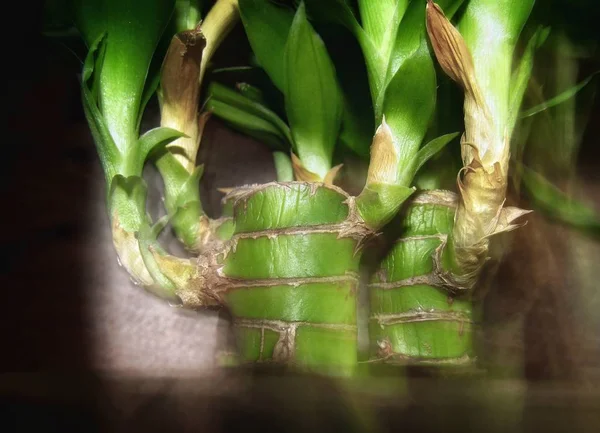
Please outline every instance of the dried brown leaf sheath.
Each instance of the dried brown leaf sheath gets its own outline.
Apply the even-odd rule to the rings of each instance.
[[[475,157],[474,151],[477,151],[481,164],[489,171],[493,171],[496,163],[500,163],[504,171],[508,162],[508,154],[504,155],[505,142],[503,137],[498,137],[495,131],[494,123],[475,76],[475,69],[471,55],[461,35],[448,20],[441,9],[436,4],[429,0],[427,6],[427,30],[437,59],[444,71],[465,90],[464,110],[465,114],[465,132],[464,141],[471,146],[463,146],[463,161],[465,166],[469,165]]]
[[[367,180],[367,185],[380,183],[385,184],[395,184],[397,176],[399,156],[394,145],[392,133],[384,118],[382,122],[375,133],[371,147],[371,160],[368,171]]]
[[[294,175],[295,181],[312,182],[321,182],[328,185],[333,185],[336,177],[343,164],[340,164],[333,167],[328,171],[323,179],[322,179],[316,174],[307,169],[302,163],[302,162],[293,152],[291,155],[292,164]]]
[[[447,19],[439,6],[430,0],[428,0],[427,9],[427,19],[426,21],[428,33],[437,59],[444,72],[451,78],[462,86],[468,92],[472,94],[477,94],[477,89],[473,88],[474,80],[474,68],[471,55],[461,35]]]
[[[198,82],[203,51],[206,43],[199,26],[197,28],[179,33],[173,37],[162,65],[161,78],[162,101],[161,112],[161,126],[173,128],[186,134],[190,138],[181,138],[170,144],[169,147],[178,147],[184,151],[174,152],[175,156],[189,172],[193,171],[200,133],[197,116],[200,88]]]
[[[291,157],[294,175],[296,181],[311,182],[321,182],[320,177],[316,174],[305,168],[300,159],[292,152]]]
[[[199,95],[198,77],[202,55],[206,42],[199,27],[195,29],[182,32],[173,37],[170,44],[163,63],[161,75],[161,84],[163,95],[163,104],[180,107],[180,114],[185,114],[188,118],[195,117]]]
[[[464,167],[459,174],[458,185],[461,197],[455,218],[453,234],[456,248],[456,261],[462,273],[460,284],[469,288],[473,286],[488,256],[489,238],[495,234],[511,230],[517,227],[513,222],[528,211],[512,208],[503,208],[506,196],[507,178],[509,155],[509,138],[500,133],[484,99],[476,78],[472,57],[461,35],[448,20],[438,5],[428,0],[427,9],[427,29],[436,57],[442,68],[452,79],[462,86],[465,92],[464,112],[465,118],[465,133],[462,139],[462,157]]]

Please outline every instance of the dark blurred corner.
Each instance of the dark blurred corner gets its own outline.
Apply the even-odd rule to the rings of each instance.
[[[61,389],[67,392],[78,373],[86,370],[90,360],[90,346],[84,335],[88,323],[84,313],[83,263],[79,260],[85,211],[75,198],[85,196],[89,190],[89,178],[78,176],[71,166],[58,165],[59,161],[86,159],[87,155],[65,141],[68,129],[74,120],[66,102],[75,96],[71,93],[77,89],[75,79],[53,60],[48,44],[41,36],[43,1],[11,4],[11,12],[5,11],[2,57],[4,66],[3,100],[4,110],[1,181],[2,215],[0,282],[4,295],[0,323],[2,347],[0,389],[3,431],[25,431],[37,427],[50,431],[73,430],[93,430],[94,413],[82,405],[83,400],[71,399],[66,406],[59,396]],[[60,377],[61,387],[53,386],[48,379]],[[87,388],[93,393],[98,389],[96,381]],[[55,397],[49,398],[48,389],[54,390]],[[76,394],[83,398],[84,393],[77,389]],[[64,153],[74,152],[66,159]]]
[[[27,32],[21,31],[18,46],[12,46],[7,57],[17,67],[9,68],[10,78],[4,89],[8,93],[7,136],[3,138],[2,207],[2,279],[5,301],[1,315],[3,338],[9,348],[1,359],[3,371],[32,371],[46,368],[62,370],[85,369],[89,362],[89,349],[83,335],[88,324],[82,310],[84,283],[82,279],[85,265],[79,259],[86,254],[82,251],[87,210],[81,201],[90,191],[92,178],[78,166],[95,166],[94,155],[76,144],[87,133],[69,102],[77,99],[77,80],[51,54],[57,51],[39,33],[39,22],[34,19]]]

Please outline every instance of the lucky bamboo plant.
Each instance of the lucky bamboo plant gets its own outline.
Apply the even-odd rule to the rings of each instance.
[[[400,236],[370,280],[370,336],[374,359],[392,363],[447,364],[468,364],[474,359],[472,332],[474,318],[471,295],[488,254],[489,236],[517,227],[511,223],[525,212],[512,208],[502,209],[505,198],[510,138],[530,71],[525,65],[511,84],[513,52],[519,35],[533,5],[532,1],[512,9],[503,3],[471,0],[461,12],[460,24],[468,28],[480,20],[497,20],[494,27],[484,25],[468,31],[473,49],[485,50],[494,39],[494,48],[479,56],[476,67],[462,39],[445,18],[439,6],[428,3],[427,10],[422,2],[358,2],[360,22],[345,2],[305,2],[315,17],[341,24],[356,38],[362,50],[368,75],[374,124],[378,125],[370,151],[386,149],[386,159],[394,162],[385,170],[371,161],[363,198],[374,180],[402,192],[401,202],[410,197],[397,224],[401,226]],[[460,44],[465,63],[469,63],[470,73],[485,85],[485,96],[476,95],[476,108],[467,93],[463,142],[464,175],[459,178],[460,199],[451,191],[439,190],[414,192],[413,179],[425,162],[458,134],[447,134],[421,146],[430,125],[436,106],[436,72],[430,45],[436,49],[442,66],[454,80],[444,56],[455,47],[440,47],[440,35],[451,31]],[[278,60],[286,55],[285,40],[291,28],[291,12],[266,2],[240,1],[242,20],[258,61],[288,100],[284,85],[285,72]],[[256,130],[246,130],[237,110],[244,109],[243,95],[234,96],[215,86],[209,108],[241,130],[259,137]],[[293,118],[288,127],[271,112],[264,116],[247,109],[249,116],[258,115],[266,125],[260,131],[284,129],[283,140],[294,128]],[[463,1],[441,1],[449,16],[461,7]],[[347,147],[359,149],[363,146],[355,142]],[[478,147],[482,157],[470,155]],[[305,74],[311,74],[311,66],[304,65]],[[271,28],[266,40],[264,26]],[[352,110],[343,110],[346,118]],[[230,107],[220,105],[224,100]],[[530,52],[524,62],[530,61]]]
[[[121,263],[139,284],[165,297],[177,300],[189,308],[225,303],[232,312],[239,337],[241,359],[252,361],[264,360],[291,361],[334,373],[350,373],[356,366],[356,296],[361,247],[365,239],[393,215],[404,197],[392,190],[380,199],[378,178],[374,180],[359,198],[352,197],[334,185],[321,183],[330,171],[331,157],[340,122],[341,105],[335,86],[322,98],[323,110],[316,116],[304,116],[306,94],[295,80],[289,79],[289,117],[294,120],[293,136],[299,154],[295,170],[311,177],[311,182],[276,183],[238,189],[226,196],[228,218],[213,226],[215,238],[230,238],[224,242],[192,242],[203,237],[197,197],[190,197],[188,191],[197,192],[198,172],[192,163],[201,128],[194,124],[197,107],[197,85],[203,74],[209,40],[203,49],[203,28],[212,26],[210,13],[197,29],[174,35],[161,69],[162,124],[184,129],[179,131],[163,126],[139,137],[139,120],[145,101],[144,88],[154,49],[169,20],[172,2],[158,2],[150,7],[133,2],[107,2],[97,1],[78,4],[78,25],[90,47],[82,78],[84,106],[100,154],[107,180],[108,206],[112,222],[115,247]],[[180,236],[197,247],[208,245],[196,260],[180,259],[166,254],[155,240],[164,223],[152,224],[145,210],[145,185],[140,173],[147,157],[155,159],[165,182],[166,202],[171,218],[177,221],[181,211],[193,214],[179,220],[192,225],[191,237]],[[324,68],[325,79],[335,80],[333,68],[322,43],[310,25],[301,8],[296,14],[289,42],[289,62],[318,61]],[[231,14],[236,2],[220,0],[213,9]],[[375,161],[381,160],[386,148],[373,153]],[[307,77],[317,84],[321,77]],[[150,82],[147,92],[154,90]],[[134,41],[144,40],[143,46]]]
[[[83,104],[106,177],[107,202],[118,259],[137,284],[187,309],[221,305],[231,312],[241,362],[282,362],[329,374],[350,375],[357,369],[357,293],[360,289],[361,257],[371,241],[389,221],[398,228],[392,247],[369,278],[370,308],[369,334],[374,362],[466,365],[474,359],[473,330],[476,319],[471,296],[487,259],[492,235],[516,228],[515,220],[527,211],[505,206],[511,137],[531,72],[532,56],[542,37],[540,31],[533,34],[516,66],[512,63],[519,37],[533,6],[533,0],[441,0],[438,4],[416,0],[358,1],[357,11],[341,0],[303,2],[283,5],[264,0],[218,0],[202,20],[200,2],[159,0],[143,3],[132,0],[95,0],[74,2],[78,27],[89,48],[81,79]],[[273,147],[277,177],[271,183],[234,188],[223,198],[223,217],[213,221],[204,214],[198,191],[202,168],[195,163],[202,133],[210,113]],[[460,134],[456,131],[422,143],[432,135],[439,75],[436,64],[464,89],[464,132],[461,143],[463,167],[458,174],[457,194],[444,190],[417,191],[414,178],[424,166],[433,186],[442,188],[442,176],[425,163]],[[200,94],[213,53],[240,18],[256,60],[283,99],[283,111],[272,108],[256,87],[243,83],[236,91],[213,81],[205,98]],[[318,30],[330,25],[352,36],[364,60],[365,83],[344,79],[346,69],[338,67]],[[146,187],[141,171],[148,160],[156,165],[164,181],[166,217],[155,223],[146,211]],[[366,181],[356,196],[334,184],[342,167],[338,162],[347,152],[365,158]],[[167,222],[194,257],[180,258],[168,254],[156,241]],[[161,126],[140,135],[141,115],[156,90],[160,102]],[[356,96],[360,87],[368,89],[366,102]],[[447,19],[456,15],[459,31]]]
[[[378,346],[377,356],[393,362],[439,364],[470,364],[474,356],[473,345],[474,309],[470,298],[485,262],[489,259],[490,236],[516,228],[514,221],[527,211],[505,206],[511,134],[521,104],[528,71],[518,73],[513,79],[513,57],[519,35],[533,6],[533,1],[519,2],[518,7],[510,2],[477,0],[468,2],[458,21],[462,34],[450,23],[439,6],[430,1],[427,5],[427,30],[431,44],[441,68],[465,90],[465,131],[461,140],[463,167],[457,177],[458,197],[446,191],[428,191],[416,197],[404,221],[404,233],[374,278],[371,287],[372,327],[371,338],[375,338]]]

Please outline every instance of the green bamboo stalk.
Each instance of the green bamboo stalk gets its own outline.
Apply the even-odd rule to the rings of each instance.
[[[276,362],[300,365],[311,370],[338,375],[349,375],[355,371],[357,358],[356,299],[362,243],[372,233],[359,216],[353,199],[337,187],[314,183],[291,182],[269,184],[235,190],[227,198],[233,202],[234,235],[218,259],[219,269],[213,285],[231,311],[237,338],[241,360],[247,362]]]
[[[175,35],[162,66],[162,126],[139,137],[139,120],[148,97],[154,90],[146,79],[155,47],[169,14],[158,7],[146,12],[149,21],[162,17],[161,25],[150,27],[128,25],[139,11],[139,3],[110,1],[108,30],[95,24],[101,12],[90,13],[85,3],[81,28],[96,37],[86,60],[82,82],[84,105],[110,188],[107,193],[115,246],[119,259],[136,283],[187,308],[223,305],[231,310],[240,343],[242,360],[282,362],[332,374],[351,375],[357,367],[356,297],[361,250],[367,238],[389,220],[412,189],[394,183],[398,159],[386,128],[372,148],[372,167],[365,191],[356,199],[331,184],[337,168],[331,168],[332,154],[340,129],[341,105],[334,69],[322,41],[310,25],[302,5],[295,16],[286,47],[286,98],[293,142],[301,158],[277,155],[280,178],[317,176],[314,182],[291,182],[239,188],[225,198],[224,218],[214,221],[197,218],[200,207],[197,184],[202,171],[194,161],[201,129],[197,126],[198,76],[206,59],[200,28]],[[155,224],[146,212],[146,187],[141,174],[147,158],[156,152],[160,155],[157,163],[165,182],[168,217]],[[156,239],[168,219],[193,229],[192,235],[181,240],[200,242],[205,248],[197,260],[183,259],[165,254]],[[303,89],[304,85],[321,93],[318,111],[328,113],[326,121],[311,113]],[[303,73],[302,64],[311,70],[313,59],[319,64],[312,71],[325,71],[328,85],[321,89],[318,76]],[[139,52],[133,40],[144,37],[144,52]],[[173,2],[153,4],[172,11]],[[265,110],[246,104],[255,113],[265,115]],[[112,16],[117,5],[123,7],[122,14]],[[126,68],[122,62],[129,57],[132,68]],[[211,233],[211,239],[205,239],[201,233]],[[216,41],[220,34],[213,28]]]
[[[173,37],[163,63],[161,74],[161,126],[175,129],[182,132],[186,135],[167,145],[165,149],[156,156],[155,163],[163,179],[165,187],[165,205],[172,226],[178,238],[189,251],[196,252],[208,247],[207,243],[212,243],[218,240],[213,229],[215,225],[204,213],[199,197],[199,183],[203,168],[196,166],[196,158],[204,127],[208,119],[207,113],[199,116],[200,86],[208,64],[219,45],[238,20],[237,0],[218,0],[202,22],[193,24],[195,28],[182,30]],[[189,24],[189,20],[197,17],[198,5],[188,5],[179,9],[179,15],[186,16],[184,22]]]
[[[474,357],[475,308],[472,304],[471,295],[483,266],[488,257],[489,237],[519,227],[513,221],[527,211],[504,206],[507,179],[510,136],[514,125],[509,119],[520,106],[522,95],[511,98],[512,56],[521,29],[530,12],[533,1],[521,2],[517,8],[509,9],[509,2],[482,0],[471,0],[461,18],[461,27],[467,35],[468,47],[437,5],[428,0],[427,9],[427,28],[433,49],[443,70],[465,88],[465,134],[462,141],[464,172],[459,173],[457,197],[440,190],[419,194],[410,202],[402,219],[402,234],[371,280],[369,286],[371,297],[370,334],[374,359],[392,363],[463,366],[472,364]],[[519,76],[520,86],[529,76]],[[472,60],[469,48],[475,54]]]
[[[224,215],[231,237],[222,245],[201,254],[197,261],[198,267],[194,273],[183,276],[177,293],[184,306],[194,308],[213,302],[228,308],[232,315],[241,362],[277,362],[332,375],[352,375],[357,367],[356,297],[362,248],[368,239],[395,214],[411,189],[387,184],[381,175],[397,165],[397,160],[389,157],[392,145],[384,127],[376,136],[371,159],[372,167],[365,190],[359,197],[352,197],[336,186],[319,182],[284,182],[236,188],[225,197]],[[168,276],[175,279],[179,270],[175,269]]]
[[[337,187],[322,183],[300,182],[282,182],[236,188],[225,197],[225,213],[232,235],[224,244],[200,254],[195,271],[180,275],[180,265],[173,259],[173,268],[163,265],[165,274],[179,283],[177,292],[183,307],[196,308],[211,303],[229,308],[238,344],[239,361],[246,363],[270,362],[289,365],[324,374],[347,376],[354,374],[357,367],[357,293],[359,282],[359,268],[363,245],[379,226],[378,222],[369,226],[362,216],[354,198]]]
[[[365,55],[378,127],[371,148],[371,162],[365,187],[356,200],[358,211],[370,228],[379,227],[394,216],[400,204],[412,194],[411,182],[422,164],[456,135],[448,135],[421,146],[435,107],[436,78],[434,64],[426,38],[424,6],[417,3],[361,2],[364,29],[360,26],[350,10],[340,2],[310,2],[306,4],[315,12],[343,24],[357,37]],[[301,158],[292,157],[297,180],[332,181],[325,175],[331,167],[331,151],[339,121],[332,121],[339,109],[334,70],[318,37],[306,20],[302,3],[293,21],[287,11],[256,0],[240,1],[242,19],[257,58],[277,86],[284,90],[294,149]],[[313,74],[329,84],[321,91],[310,81]],[[447,0],[443,4],[454,11],[461,5],[461,0]],[[283,68],[278,57],[273,51],[287,53]],[[306,46],[313,46],[318,53],[309,56]],[[289,62],[299,57],[298,52],[303,54],[303,61]],[[323,65],[324,74],[311,65]],[[379,23],[381,15],[389,21],[385,24]],[[280,42],[287,37],[287,45]],[[439,235],[447,235],[449,228]],[[318,108],[324,113],[317,116]],[[273,22],[269,27],[263,22]]]
[[[373,345],[373,359],[395,364],[440,365],[469,365],[474,358],[473,335],[475,328],[471,300],[467,294],[456,292],[452,284],[452,276],[454,268],[452,241],[451,237],[458,197],[448,190],[418,191],[410,199],[400,221],[402,234],[371,279],[369,286],[370,306],[369,334]]]

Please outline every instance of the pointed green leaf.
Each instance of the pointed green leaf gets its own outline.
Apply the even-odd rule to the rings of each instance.
[[[444,148],[447,144],[460,135],[457,131],[456,133],[452,133],[443,135],[432,140],[422,147],[418,152],[416,156],[414,172],[417,173],[420,168],[432,157]]]
[[[204,2],[203,0],[176,0],[175,3],[174,17],[175,31],[177,33],[195,28],[201,19],[201,14]]]
[[[395,31],[408,5],[409,0],[381,0],[377,1],[365,0],[358,1],[362,25],[365,31],[371,38],[376,46],[386,52],[385,43],[390,38],[389,34]]]
[[[204,212],[200,200],[199,185],[203,170],[203,166],[196,167],[193,172],[189,173],[177,159],[173,153],[165,150],[157,157],[156,164],[163,177],[165,192],[165,206],[172,226],[179,240],[190,250],[195,250],[198,245],[200,219]]]
[[[386,64],[384,59],[372,39],[359,24],[352,10],[345,0],[304,0],[311,15],[314,19],[330,23],[335,23],[343,26],[354,35],[361,47],[366,65],[372,98],[375,99],[374,95],[378,94],[381,88],[385,74]]]
[[[161,35],[169,21],[174,5],[174,0],[158,0],[151,2],[141,2],[137,0],[75,0],[74,7],[77,26],[87,43],[91,45],[101,34],[106,33],[106,53],[101,70],[96,71],[99,75],[99,92],[100,110],[116,145],[124,156],[128,154],[130,146],[135,146],[138,137],[137,124],[142,95],[148,70],[153,54]]]
[[[388,117],[387,109],[395,103],[401,103],[402,95],[395,90],[390,90],[389,86],[398,87],[399,83],[396,76],[405,63],[411,61],[421,66],[406,66],[411,70],[416,71],[419,67],[423,68],[424,79],[428,81],[434,71],[433,62],[427,60],[433,58],[429,46],[425,23],[425,5],[418,1],[412,1],[406,8],[393,39],[391,51],[385,54],[385,69],[381,71],[382,78],[381,91],[374,94],[373,104],[374,102],[376,123],[380,123],[382,114],[386,114],[386,121]],[[436,2],[445,12],[450,19],[464,0],[441,0]],[[423,115],[428,124],[431,114],[426,110]],[[422,87],[421,92],[433,92],[430,86]],[[435,94],[435,73],[434,82],[433,94]],[[420,96],[424,98],[428,96],[424,93]],[[418,93],[415,88],[413,95]]]
[[[171,128],[163,127],[158,127],[148,131],[138,139],[138,147],[137,164],[141,164],[142,167],[150,153],[168,144],[181,137],[187,137],[186,134]]]
[[[290,30],[284,56],[285,85],[284,90],[286,109],[296,150],[301,161],[307,169],[323,178],[331,167],[332,155],[340,128],[342,111],[342,99],[334,68],[323,42],[307,20],[304,4],[300,4]]]
[[[469,2],[459,22],[459,29],[472,55],[475,68],[475,76],[479,85],[483,98],[487,103],[491,116],[498,129],[497,134],[504,134],[507,125],[510,111],[512,65],[515,48],[521,32],[532,10],[535,0],[479,0]]]
[[[328,0],[324,1],[320,0],[306,0],[304,1],[312,19],[335,23],[343,26],[348,30],[356,35],[358,31],[364,32],[346,0]]]
[[[427,44],[423,43],[419,51],[415,52],[413,56],[405,61],[387,86],[383,104],[383,115],[392,132],[397,152],[400,156],[399,175],[398,181],[400,185],[410,186],[414,172],[414,158],[424,138],[435,108],[436,92],[436,79],[433,61],[428,54]]]
[[[264,69],[278,89],[282,90],[284,86],[284,73],[283,54],[290,27],[294,16],[292,11],[275,5],[266,0],[239,0],[240,16],[253,51],[259,63]]]
[[[218,101],[257,117],[272,124],[277,129],[278,129],[286,141],[291,144],[292,138],[288,125],[275,113],[260,103],[253,100],[219,83],[214,82],[209,87],[208,94],[212,101]]]
[[[204,213],[200,199],[200,182],[204,169],[202,165],[196,167],[192,174],[188,176],[184,183],[179,187],[179,191],[175,201],[168,203],[167,209],[171,218],[171,223],[176,233],[179,240],[190,250],[196,250],[198,247],[198,239],[200,227],[200,220]]]
[[[258,88],[248,83],[241,82],[243,83],[237,83],[236,86],[241,95],[254,102],[264,105],[265,101],[262,91]]]
[[[367,225],[374,230],[378,230],[390,221],[396,215],[404,201],[414,193],[415,187],[410,188],[400,185],[377,183],[378,184],[367,185],[356,199],[356,203],[360,214]]]
[[[272,148],[282,150],[289,149],[290,144],[286,137],[277,126],[265,119],[241,109],[215,99],[209,99],[205,105],[205,110],[212,113],[228,123],[236,129],[263,142]]]
[[[137,234],[140,254],[145,266],[155,283],[153,288],[147,288],[152,291],[157,295],[164,298],[169,298],[174,295],[175,284],[161,271],[151,250],[152,249],[160,253],[163,252],[156,241],[155,232],[151,226],[144,225]]]
[[[166,192],[165,197],[166,207],[173,210],[176,206],[176,201],[180,194],[182,187],[187,181],[190,176],[190,174],[176,158],[174,154],[166,150],[162,150],[156,160],[156,163],[160,170],[161,171]]]
[[[154,72],[150,79],[146,83],[145,87],[142,94],[138,116],[136,123],[136,128],[139,130],[145,109],[148,103],[152,97],[156,92],[160,83],[160,70]]]
[[[263,67],[276,87],[283,92],[283,51],[294,15],[291,10],[279,7],[264,0],[239,0],[240,10],[243,23],[251,45],[259,64]],[[357,37],[364,53],[373,52],[373,47],[348,7],[342,0],[324,1],[309,1],[307,5],[314,13],[315,19],[323,19],[341,24],[348,28]],[[344,104],[343,125],[340,140],[358,154],[367,157],[368,153],[369,140],[362,140],[372,134],[372,129],[365,135],[361,122],[356,121],[357,109]],[[370,56],[365,54],[368,63],[377,58],[377,52]],[[249,69],[244,67],[218,69],[224,71]]]
[[[591,82],[594,77],[600,73],[600,71],[597,71],[576,85],[568,89],[556,96],[540,104],[530,108],[522,112],[520,117],[524,118],[532,116],[564,102],[575,96],[575,95]]]
[[[158,237],[160,234],[168,224],[170,219],[169,215],[166,215],[160,218],[159,218],[157,222],[152,225],[149,230],[148,235],[149,240],[156,241],[157,241]]]
[[[234,66],[230,67],[226,67],[218,68],[213,69],[211,73],[214,74],[222,73],[235,72],[243,72],[255,70],[258,67],[254,66]]]
[[[512,75],[510,86],[510,90],[511,94],[509,103],[510,109],[507,125],[507,130],[510,136],[512,135],[524,96],[530,80],[533,67],[534,54],[538,48],[542,45],[549,35],[550,28],[540,26],[530,38],[518,65]]]
[[[199,164],[194,170],[191,175],[190,174],[182,185],[180,189],[181,192],[186,192],[183,194],[178,194],[177,197],[174,208],[178,210],[183,207],[188,203],[193,201],[197,201],[199,196],[199,189],[200,181],[202,177],[204,170],[204,166]],[[172,215],[174,218],[177,215]]]
[[[141,226],[147,223],[146,210],[147,186],[143,178],[139,176],[125,176],[118,174],[111,179],[109,190],[109,213],[112,217],[115,210],[118,214],[119,220],[119,225],[126,231],[132,233],[137,232]]]
[[[394,39],[392,51],[389,55],[389,62],[386,58],[387,71],[384,71],[387,77],[388,83],[407,59],[414,57],[416,51],[421,50],[422,43],[427,41],[425,22],[425,2],[413,1],[408,5],[399,25]],[[446,16],[449,20],[464,1],[465,0],[440,0],[435,2],[443,9]]]
[[[105,42],[105,38],[102,34],[91,46],[85,60],[83,69],[81,86],[83,107],[86,118],[96,145],[106,179],[112,179],[116,172],[116,168],[120,159],[120,154],[115,144],[102,115],[98,107],[97,101],[88,85],[88,81],[93,77],[96,61],[96,55],[98,51],[102,51],[101,47]]]
[[[600,236],[600,214],[591,207],[568,196],[551,183],[540,174],[525,166],[522,166],[522,175],[523,183],[529,195],[533,200],[537,208],[548,216],[566,224],[582,230],[597,237]]]

